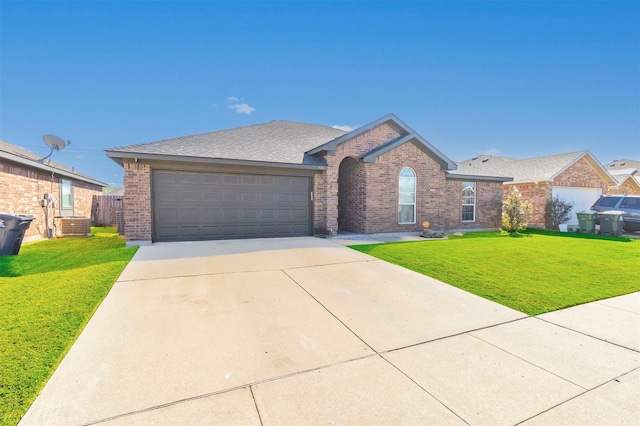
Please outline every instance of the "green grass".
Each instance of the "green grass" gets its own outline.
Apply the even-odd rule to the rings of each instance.
[[[71,346],[135,252],[137,247],[126,248],[124,239],[118,236],[114,228],[92,228],[95,237],[47,240],[23,245],[18,256],[0,257],[0,367],[0,425],[14,425],[19,421]]]
[[[601,299],[626,294],[640,290],[640,284],[638,268],[640,264],[640,241],[627,238],[598,236],[582,234],[530,230],[517,237],[492,233],[468,233],[463,236],[441,240],[350,246],[354,249],[432,277],[454,286],[528,314],[535,315]]]

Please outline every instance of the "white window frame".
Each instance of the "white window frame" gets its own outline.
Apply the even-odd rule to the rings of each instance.
[[[412,168],[408,167],[403,167],[398,175],[399,180],[398,181],[398,224],[416,224],[416,196],[417,176],[415,172]],[[401,183],[403,179],[408,179],[413,178],[413,191],[411,192],[413,195],[413,203],[401,202]],[[400,216],[401,206],[408,206],[413,205],[413,221],[409,222],[402,222]],[[412,177],[405,176],[401,176],[405,170],[412,172]]]
[[[462,204],[461,215],[461,221],[464,223],[470,223],[476,221],[476,213],[477,209],[476,205],[477,195],[477,187],[476,182],[462,182],[461,200]],[[473,219],[469,220],[470,219],[464,220],[464,207],[468,207],[473,206]],[[469,203],[465,194],[465,190],[470,187],[473,192],[473,202]]]
[[[72,180],[64,179],[60,179],[59,183],[60,187],[60,195],[59,202],[58,206],[60,211],[60,216],[68,217],[74,215],[74,186]],[[69,200],[69,204],[66,203],[65,197],[66,189],[68,189]]]

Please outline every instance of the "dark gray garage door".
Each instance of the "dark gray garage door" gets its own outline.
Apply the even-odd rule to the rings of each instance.
[[[198,173],[156,170],[152,173],[154,241],[174,241],[297,236],[310,235],[311,227],[310,189],[311,179],[306,177],[213,173]]]

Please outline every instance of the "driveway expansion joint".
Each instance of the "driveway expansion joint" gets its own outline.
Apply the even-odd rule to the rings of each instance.
[[[372,353],[363,356],[328,364],[313,368],[298,371],[236,386],[220,390],[193,396],[141,409],[128,412],[105,418],[90,421],[82,424],[84,426],[88,426],[100,424],[126,417],[157,410],[197,400],[204,399],[223,394],[249,388],[253,397],[253,392],[252,388],[258,385],[272,382],[312,372],[318,371],[336,366],[374,357],[379,357],[379,353]]]
[[[535,318],[553,325],[575,332],[594,339],[622,348],[633,351],[633,352],[640,353],[640,351],[636,349],[608,340],[604,339],[600,337],[589,334],[558,323],[542,318],[534,317]]]
[[[477,336],[473,335],[473,332],[466,333],[471,337],[476,339],[497,349],[509,355],[519,359],[535,367],[559,378],[586,391],[590,390],[589,389],[564,377],[530,361],[503,348],[495,344],[488,341]]]
[[[559,407],[569,402],[585,395],[612,382],[618,382],[620,378],[633,372],[640,369],[640,366],[627,372],[623,373],[592,388],[586,390],[553,406],[534,415],[515,424],[515,426],[525,423],[535,418]]]

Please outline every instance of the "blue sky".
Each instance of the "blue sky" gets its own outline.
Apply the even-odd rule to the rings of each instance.
[[[54,153],[54,160],[113,185],[122,185],[122,168],[103,155],[106,148],[147,142],[281,119],[354,128],[393,112],[446,155],[458,161],[483,153],[524,158],[588,149],[603,163],[622,158],[640,159],[640,1],[578,2],[226,2],[192,1],[45,2],[0,1],[0,138],[46,156],[48,152],[41,135],[54,134],[72,142],[64,151]]]

